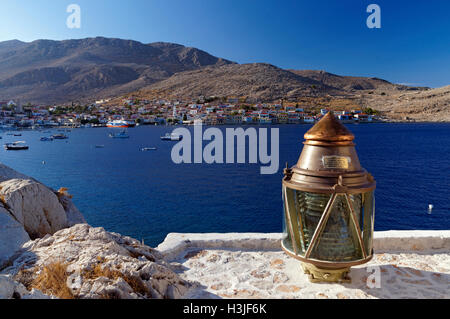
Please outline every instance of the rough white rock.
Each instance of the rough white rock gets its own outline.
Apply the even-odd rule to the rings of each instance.
[[[55,191],[49,188],[32,178],[18,172],[0,163],[0,270],[21,246],[32,238],[42,237],[48,234],[52,234],[61,229],[80,223],[86,223],[84,218],[67,195],[63,194],[56,195]]]
[[[0,268],[13,256],[16,251],[20,249],[23,244],[30,240],[29,236],[20,223],[14,219],[14,218],[7,210],[0,206]]]
[[[15,288],[14,281],[9,278],[9,277],[0,275],[0,299],[9,299],[13,297],[14,292]]]
[[[4,272],[13,275],[19,281],[28,276],[35,277],[47,264],[58,263],[66,265],[69,276],[67,282],[72,294],[78,298],[94,299],[103,298],[181,298],[189,289],[190,285],[170,269],[170,265],[163,261],[160,253],[134,239],[117,234],[107,232],[102,228],[94,228],[86,224],[79,224],[70,228],[59,231],[52,236],[48,235],[43,238],[28,242],[23,247],[23,252],[16,257]]]
[[[44,294],[40,290],[33,289],[29,291],[20,283],[14,280],[8,275],[0,275],[0,299],[49,299],[52,298]]]
[[[18,172],[7,166],[1,163],[0,164],[0,183],[8,180],[15,179],[33,179],[23,174]]]
[[[40,299],[38,300],[47,299],[57,299],[57,298],[50,296],[49,296],[45,294],[41,291],[33,288],[32,290],[28,292],[28,291],[24,294],[20,296],[22,300],[23,299]]]
[[[68,224],[68,228],[76,224],[82,223],[86,223],[86,222],[83,216],[78,210],[75,206],[72,201],[68,196],[63,195],[57,197],[64,208],[66,212],[66,216]],[[16,179],[25,180],[29,180],[33,182],[40,183],[33,178],[16,171],[9,167],[1,163],[0,164],[0,183],[11,180]],[[52,188],[48,188],[50,191],[55,192]]]
[[[61,195],[63,196],[59,196],[59,200],[63,207],[66,213],[67,223],[68,223],[68,227],[71,227],[77,224],[86,224],[86,221],[84,217],[81,213],[77,208],[69,197],[65,195]]]
[[[2,196],[4,205],[8,209],[18,222],[22,224],[31,238],[43,237],[47,234],[52,234],[59,230],[68,226],[68,223],[65,210],[55,193],[42,184],[31,180],[13,179],[4,182],[0,184],[0,195]]]

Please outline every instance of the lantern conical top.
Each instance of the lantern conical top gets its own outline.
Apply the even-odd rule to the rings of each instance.
[[[305,144],[309,145],[326,146],[349,146],[354,145],[353,141],[355,137],[334,115],[333,112],[330,111],[316,124],[304,135],[305,140]]]

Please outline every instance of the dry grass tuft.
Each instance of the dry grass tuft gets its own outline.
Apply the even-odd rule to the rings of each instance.
[[[114,280],[121,278],[131,286],[132,290],[138,293],[145,296],[150,294],[149,290],[143,282],[141,278],[124,274],[122,272],[105,267],[104,268],[101,263],[98,264],[90,270],[83,270],[82,277],[86,279],[92,280],[96,279],[100,277],[105,277]]]
[[[29,291],[33,288],[37,289],[48,295],[52,295],[62,299],[74,299],[78,298],[75,296],[67,285],[67,280],[70,274],[67,271],[67,264],[60,262],[54,262],[43,267],[38,276],[33,279],[35,270],[31,269],[27,270],[21,270],[15,279],[22,283]],[[84,269],[81,274],[84,280],[94,280],[101,277],[105,277],[112,280],[122,279],[129,284],[132,289],[143,296],[151,296],[151,293],[141,278],[124,274],[117,270],[106,267],[104,265],[105,260],[102,258],[98,258],[100,262],[91,269]],[[112,295],[105,295],[101,298],[108,299],[116,299],[120,296]]]
[[[122,278],[128,283],[133,290],[134,291],[144,296],[150,296],[151,294],[149,290],[145,284],[143,282],[141,278],[132,276],[123,276]]]
[[[108,278],[112,280],[115,280],[123,276],[122,275],[119,271],[108,269],[110,268],[102,267],[102,264],[97,264],[95,267],[89,270],[83,270],[82,275],[82,277],[89,280],[93,280],[98,278],[100,277],[104,277]]]
[[[67,271],[67,264],[59,262],[55,262],[47,265],[43,268],[38,276],[33,280],[31,284],[31,288],[39,289],[44,293],[48,295],[50,294],[59,298],[64,299],[74,299],[74,296],[70,290],[67,285],[67,279],[69,275]]]
[[[64,187],[62,187],[57,191],[56,195],[59,197],[64,197],[64,196],[72,199],[74,197],[68,193],[68,188]]]
[[[0,194],[0,201],[6,209],[7,207],[8,209],[8,205],[7,203],[4,195],[2,194]]]

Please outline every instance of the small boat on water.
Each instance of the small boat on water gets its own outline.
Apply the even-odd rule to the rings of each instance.
[[[179,135],[172,133],[167,133],[166,135],[161,137],[161,140],[166,141],[181,141],[183,137],[180,135]]]
[[[107,123],[107,127],[112,128],[126,128],[130,127],[130,123],[126,121],[122,120],[115,120]]]
[[[117,133],[111,133],[110,132],[109,137],[114,138],[118,138],[125,139],[131,137],[124,131]]]
[[[141,148],[142,153],[143,152],[148,151],[155,151],[158,149],[155,147],[144,147],[146,148]]]
[[[41,136],[40,141],[52,141],[55,139],[52,137],[42,137]]]
[[[95,145],[95,148],[101,149],[99,148],[105,148],[105,145]]]
[[[64,134],[56,134],[51,137],[54,139],[63,140],[65,139],[69,139],[67,138],[69,137]]]
[[[15,133],[15,134],[12,135],[16,137],[20,137],[23,135],[19,133]]]
[[[5,149],[8,150],[28,150],[29,148],[29,146],[25,144],[27,143],[23,141],[18,141],[13,143],[8,143],[4,145]]]

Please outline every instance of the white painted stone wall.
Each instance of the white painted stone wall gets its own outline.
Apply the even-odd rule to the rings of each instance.
[[[184,298],[224,298],[229,299],[236,298],[245,299],[276,298],[291,299],[330,298],[341,299],[358,298],[450,298],[450,231],[389,231],[374,233],[374,257],[369,263],[350,268],[351,283],[311,283],[301,269],[299,261],[288,256],[281,250],[280,241],[282,235],[277,233],[271,234],[242,233],[224,234],[169,234],[163,243],[157,248],[181,278],[192,283],[198,288],[190,291]]]
[[[194,248],[211,249],[216,248],[224,249],[267,250],[280,250],[282,233],[206,233],[202,234],[176,233],[170,233],[166,238],[157,248],[168,260],[173,259],[187,250]],[[422,231],[386,231],[374,233],[374,251],[408,251],[406,252],[429,250],[450,252],[450,230],[442,231]]]

